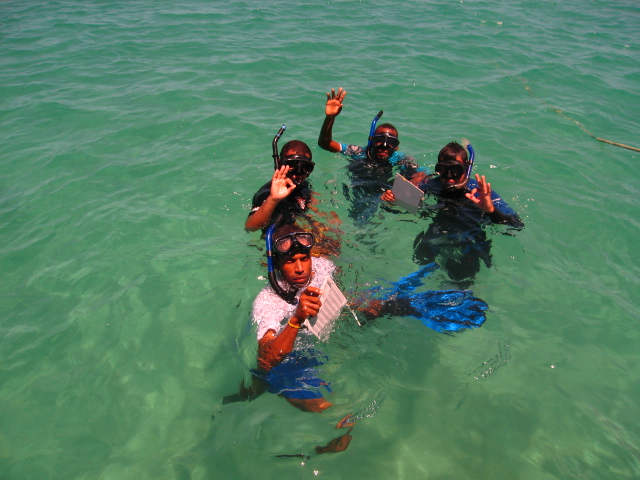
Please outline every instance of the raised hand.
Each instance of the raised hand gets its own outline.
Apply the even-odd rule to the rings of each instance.
[[[338,115],[341,111],[343,105],[342,103],[345,97],[347,92],[340,87],[337,93],[333,88],[330,93],[327,93],[327,101],[325,109],[325,113],[327,116],[334,117]]]
[[[475,188],[470,192],[465,194],[467,198],[473,202],[479,208],[488,213],[492,213],[495,209],[491,197],[492,192],[491,188],[491,184],[487,182],[484,175],[481,177],[477,174],[475,175],[479,188]]]
[[[288,166],[282,166],[274,172],[272,179],[270,194],[271,197],[274,201],[279,202],[288,196],[296,187],[293,181],[287,177],[290,167]]]

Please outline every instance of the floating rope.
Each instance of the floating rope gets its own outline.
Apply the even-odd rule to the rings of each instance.
[[[564,112],[560,109],[552,106],[545,101],[540,99],[535,96],[529,86],[525,85],[524,89],[525,88],[531,96],[533,96],[542,103],[550,108],[555,112],[564,118],[574,122],[586,133],[593,138],[601,142],[628,149],[633,151],[640,152],[640,148],[638,148],[627,145],[621,143],[615,142],[598,137],[593,134],[588,130],[578,121],[564,114]]]

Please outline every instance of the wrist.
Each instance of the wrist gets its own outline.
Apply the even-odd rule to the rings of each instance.
[[[297,330],[301,328],[302,324],[299,319],[295,316],[294,316],[287,322],[288,326],[289,326]]]
[[[273,195],[269,195],[269,196],[266,201],[274,207],[278,205],[280,203],[281,199],[276,199],[278,198],[273,197]]]

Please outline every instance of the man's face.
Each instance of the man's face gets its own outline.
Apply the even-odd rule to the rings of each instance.
[[[399,143],[397,130],[387,127],[380,127],[375,130],[371,152],[374,159],[379,160],[387,160],[394,154],[398,147]],[[386,135],[389,135],[394,138],[390,138]]]
[[[293,182],[297,185],[303,182],[308,178],[309,174],[304,171],[311,163],[311,161],[307,162],[303,161],[298,161],[286,162],[286,158],[291,156],[298,155],[295,151],[290,150],[283,152],[282,159],[283,163],[292,167],[292,168],[287,175],[287,177],[292,179]]]
[[[447,160],[445,163],[436,165],[436,171],[439,175],[439,180],[444,187],[449,190],[463,188],[466,184],[465,178],[466,166],[460,154],[455,160]]]
[[[312,269],[312,261],[309,254],[302,253],[298,253],[291,256],[287,257],[279,261],[279,269],[283,279],[290,284],[296,286],[302,286],[306,285],[311,277]]]

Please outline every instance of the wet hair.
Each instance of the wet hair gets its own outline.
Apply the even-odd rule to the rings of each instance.
[[[379,131],[378,130],[383,128],[390,129],[394,130],[396,133],[396,135],[399,139],[398,130],[392,124],[388,123],[384,123],[376,127],[375,132]]]
[[[280,156],[282,159],[285,155],[285,152],[288,153],[305,156],[312,160],[312,153],[310,149],[307,144],[301,141],[297,140],[291,140],[285,144],[282,148],[280,152]]]
[[[460,156],[465,166],[468,162],[467,152],[465,148],[457,142],[450,142],[441,149],[438,155],[438,163],[446,163],[457,162]]]

